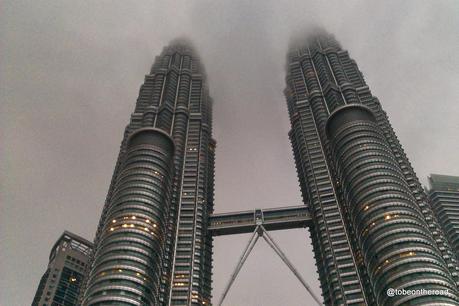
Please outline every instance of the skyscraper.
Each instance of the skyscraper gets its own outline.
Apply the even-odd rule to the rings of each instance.
[[[321,31],[305,40],[292,44],[288,56],[285,94],[292,128],[289,134],[291,141],[303,199],[310,208],[313,224],[310,228],[312,242],[324,299],[326,305],[397,305],[407,302],[418,305],[434,300],[443,305],[458,305],[459,301],[456,284],[457,278],[457,261],[438,224],[425,194],[377,98],[373,96],[356,64],[331,35]],[[400,289],[449,289],[434,297],[419,295],[389,297],[386,291],[391,288]]]
[[[82,302],[85,305],[209,305],[211,296],[212,238],[207,232],[208,217],[213,210],[213,179],[215,142],[212,138],[212,101],[208,94],[204,70],[193,48],[187,41],[178,40],[171,43],[156,59],[141,88],[130,122],[126,128],[109,190],[96,235],[94,252]]]
[[[33,301],[31,306],[55,306],[64,305],[68,306],[77,305],[79,294],[93,244],[85,239],[69,232],[65,231],[53,246],[49,256],[49,263],[46,271],[41,279]]]
[[[440,175],[436,174],[430,174],[429,181],[430,187],[428,191],[428,195],[432,205],[432,207],[441,226],[456,255],[459,256],[459,177],[455,176]]]

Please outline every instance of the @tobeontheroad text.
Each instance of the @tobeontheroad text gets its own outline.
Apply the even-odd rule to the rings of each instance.
[[[420,295],[446,295],[450,292],[449,291],[448,289],[444,290],[424,289],[399,289],[389,288],[387,291],[387,295],[390,297],[399,296]]]

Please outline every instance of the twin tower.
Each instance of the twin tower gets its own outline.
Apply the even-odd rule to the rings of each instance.
[[[285,95],[292,128],[289,134],[293,149],[303,200],[311,216],[309,228],[325,305],[459,305],[457,260],[436,220],[425,194],[378,100],[371,93],[355,63],[331,35],[322,32],[305,39],[304,43],[291,48],[288,57]],[[185,41],[174,41],[157,57],[140,90],[135,109],[126,128],[109,190],[97,230],[94,249],[81,300],[84,305],[211,305],[212,263],[212,235],[209,229],[209,220],[214,208],[214,158],[216,142],[212,137],[212,100],[208,94],[205,72],[193,48]],[[387,289],[434,289],[435,295],[410,295],[388,296]]]

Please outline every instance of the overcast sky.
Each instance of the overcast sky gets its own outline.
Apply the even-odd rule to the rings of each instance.
[[[285,99],[283,95],[287,46],[291,35],[314,26],[321,26],[333,33],[359,65],[374,95],[379,97],[422,183],[430,173],[459,175],[459,1],[266,1],[57,1],[0,1],[0,293],[0,306],[30,305],[40,278],[46,268],[50,247],[65,229],[93,240],[124,130],[134,107],[139,88],[155,57],[167,43],[178,36],[187,36],[194,42],[207,70],[210,92],[214,100],[214,136],[217,141],[216,164],[216,212],[302,204],[288,136],[289,124]],[[312,300],[288,269],[261,239],[228,294],[225,305],[247,306],[312,305]],[[271,234],[319,296],[320,292],[308,233],[305,229]],[[217,301],[249,237],[241,235],[215,238],[214,259],[214,300]]]

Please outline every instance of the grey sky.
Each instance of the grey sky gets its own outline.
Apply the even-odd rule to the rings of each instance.
[[[284,95],[285,57],[290,36],[318,24],[333,33],[357,62],[374,94],[379,97],[417,173],[424,183],[430,172],[459,175],[459,55],[459,1],[239,1],[119,1],[1,1],[0,6],[0,201],[0,306],[30,305],[41,275],[45,270],[50,248],[65,228],[92,240],[108,187],[124,128],[134,107],[139,88],[155,57],[169,41],[179,36],[186,36],[193,40],[206,68],[211,95],[214,99],[214,135],[217,140],[216,171],[216,211],[222,211],[301,204],[301,199],[288,136],[289,125]],[[269,306],[288,305],[312,305],[312,300],[264,241],[260,241],[240,274],[227,298],[227,305]],[[320,295],[308,231],[295,230],[272,233],[274,237],[315,290]],[[249,236],[215,238],[214,297],[218,298]]]

